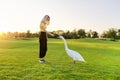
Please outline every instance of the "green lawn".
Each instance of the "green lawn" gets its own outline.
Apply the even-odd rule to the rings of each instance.
[[[76,62],[76,64],[72,64],[73,61],[72,60],[66,53],[64,47],[63,41],[60,39],[48,39],[48,49],[47,54],[45,58],[48,62],[46,63],[39,63],[39,57],[38,59],[39,51],[38,39],[31,39],[29,40],[0,40],[0,80],[120,80],[120,42],[105,41],[93,39],[76,39],[67,40],[68,46],[69,48],[78,52],[84,57],[87,62],[88,63]]]

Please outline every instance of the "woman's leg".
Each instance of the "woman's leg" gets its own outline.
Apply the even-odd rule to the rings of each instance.
[[[46,33],[41,33],[39,40],[40,49],[39,50],[39,58],[44,58],[46,54],[47,50],[47,44]]]

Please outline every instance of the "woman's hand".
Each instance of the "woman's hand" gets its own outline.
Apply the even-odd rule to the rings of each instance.
[[[49,32],[47,32],[50,36],[54,37],[55,35]]]
[[[58,34],[54,34],[54,37],[57,38],[60,36]]]
[[[49,34],[53,37],[55,37],[55,35],[53,34]]]

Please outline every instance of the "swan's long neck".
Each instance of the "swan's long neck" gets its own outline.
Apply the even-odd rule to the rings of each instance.
[[[64,42],[65,49],[68,49],[68,47],[65,39],[63,38],[62,38]]]

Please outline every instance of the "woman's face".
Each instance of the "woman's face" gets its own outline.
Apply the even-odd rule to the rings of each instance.
[[[45,19],[45,22],[48,26],[50,22],[50,17],[47,15],[43,18]]]
[[[50,21],[50,17],[48,15],[45,17],[47,21]]]

